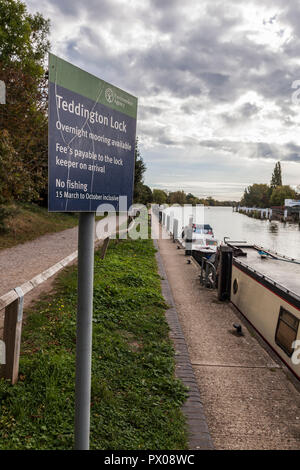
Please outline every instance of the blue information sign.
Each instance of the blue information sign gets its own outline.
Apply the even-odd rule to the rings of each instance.
[[[134,159],[136,128],[137,98],[49,53],[49,211],[86,212],[95,212],[100,204],[110,204],[118,211],[120,196],[127,196],[127,208],[132,204],[134,172]]]

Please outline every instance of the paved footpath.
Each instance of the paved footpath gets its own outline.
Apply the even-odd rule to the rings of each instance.
[[[193,264],[188,264],[183,249],[179,250],[171,240],[160,240],[158,246],[172,292],[192,364],[196,377],[209,431],[216,449],[300,449],[300,396],[299,389],[288,377],[281,362],[270,355],[261,345],[252,331],[243,326],[244,336],[240,337],[233,334],[233,323],[242,321],[232,305],[218,301],[216,291],[211,291],[200,286],[197,267]]]

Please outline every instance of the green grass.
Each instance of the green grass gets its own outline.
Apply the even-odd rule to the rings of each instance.
[[[47,233],[59,232],[68,228],[72,228],[78,224],[78,215],[74,214],[54,213],[48,213],[47,208],[41,207],[35,204],[18,203],[7,207],[11,210],[12,215],[4,222],[8,229],[5,233],[0,233],[0,250],[14,246],[34,239]]]
[[[155,250],[151,240],[125,241],[111,241],[105,260],[101,260],[96,252],[95,263],[91,423],[91,448],[111,450],[148,449],[187,449],[187,438],[185,421],[180,408],[186,397],[186,391],[181,381],[174,377],[174,352],[168,336],[168,327],[164,315],[166,306],[161,294],[160,281],[154,256]],[[77,276],[76,267],[70,267],[60,276],[55,294],[50,299],[39,302],[28,316],[24,329],[20,365],[20,381],[13,387],[6,381],[0,379],[0,449],[69,449],[73,448],[74,407],[76,300],[76,290]]]

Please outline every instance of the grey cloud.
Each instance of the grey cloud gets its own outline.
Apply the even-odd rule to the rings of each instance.
[[[142,98],[151,99],[151,106],[139,106],[139,128],[141,143],[144,137],[155,147],[161,144],[163,151],[158,163],[166,157],[168,149],[175,151],[180,146],[193,151],[195,168],[206,154],[217,156],[224,161],[236,158],[238,167],[242,169],[244,158],[261,161],[281,160],[299,162],[300,149],[294,142],[283,145],[272,145],[266,142],[241,142],[233,142],[228,139],[218,140],[214,137],[219,117],[223,120],[223,134],[230,136],[234,126],[245,125],[256,117],[261,109],[253,103],[248,102],[237,108],[236,101],[249,90],[255,92],[267,102],[280,107],[277,116],[263,114],[266,120],[276,118],[282,122],[282,133],[296,125],[297,110],[292,108],[292,82],[300,78],[300,67],[297,61],[300,48],[300,3],[283,0],[249,0],[249,4],[273,8],[262,17],[262,25],[275,26],[282,23],[278,31],[279,36],[284,34],[287,25],[293,29],[293,37],[276,52],[268,44],[262,45],[255,42],[247,29],[247,21],[240,14],[241,0],[216,1],[204,0],[200,3],[193,0],[151,0],[135,3],[118,0],[89,0],[85,2],[77,0],[26,0],[40,11],[39,4],[45,9],[45,15],[55,7],[57,14],[52,20],[54,25],[60,25],[62,37],[55,38],[58,54],[106,80]],[[183,121],[186,115],[197,115],[204,107],[211,130],[211,140],[198,140],[197,131],[193,129],[193,140],[181,135],[179,122],[173,121],[170,126],[151,125],[156,116],[168,120],[168,113],[173,100],[173,110],[178,105],[178,113]],[[218,104],[232,105],[231,111],[225,114],[223,109],[217,114]],[[136,42],[127,42],[132,28],[136,28]],[[121,44],[120,49],[111,47],[110,38]],[[82,24],[77,30],[70,25],[76,20]],[[139,43],[139,29],[144,31],[143,43]],[[176,140],[173,132],[177,125],[178,130]],[[167,162],[163,171],[169,171]],[[162,92],[165,103],[160,98]],[[53,8],[47,10],[47,4]]]
[[[84,3],[80,0],[48,0],[49,3],[57,8],[62,14],[67,16],[78,17],[79,14],[81,17],[84,12],[84,16],[93,18],[96,21],[100,22],[109,20],[110,21],[113,16],[120,14],[120,10],[115,2],[107,0],[89,0]]]
[[[287,144],[288,153],[285,159],[285,160],[289,161],[300,162],[300,146],[293,143],[288,143],[290,144]]]
[[[240,122],[245,123],[250,119],[256,116],[257,114],[261,109],[261,108],[252,103],[247,102],[239,107],[234,113],[223,113],[220,115],[222,119],[226,122],[227,125],[232,126],[240,125],[242,123]]]
[[[285,161],[300,162],[300,154],[298,153],[291,153],[287,155],[284,159]]]
[[[162,43],[158,41],[145,49],[133,48],[111,60],[111,52],[106,53],[104,44],[92,57],[86,56],[85,60],[92,63],[95,68],[97,63],[99,70],[108,69],[112,78],[121,73],[125,83],[131,82],[138,93],[152,92],[157,93],[166,90],[175,96],[184,98],[201,94],[205,88],[208,93],[212,103],[234,101],[245,91],[254,90],[269,99],[276,99],[279,105],[291,95],[291,83],[295,77],[300,76],[300,68],[291,65],[279,68],[280,58],[265,47],[255,44],[240,33],[232,33],[232,39],[225,41],[223,37],[224,33],[230,34],[231,29],[239,22],[240,18],[226,14],[227,9],[219,3],[209,5],[207,12],[200,15],[196,25],[191,28],[180,19],[180,3],[172,1],[158,2],[152,1],[147,13],[145,9],[137,10],[135,20],[150,30],[156,27],[158,36],[165,31],[165,26],[156,20],[162,14],[169,19],[170,41]],[[101,37],[101,28],[93,26],[101,23],[112,17],[116,35],[130,13],[124,6],[121,13],[117,12],[118,2],[101,2],[101,8],[97,8],[100,15],[90,14],[91,23],[82,30],[92,46],[98,41],[96,37]],[[96,11],[97,1],[91,0],[90,4],[92,13]],[[266,71],[263,75],[257,72],[263,67]],[[88,8],[82,5],[82,10],[87,14]],[[76,10],[76,4],[75,0],[72,4]],[[109,60],[105,60],[108,53]]]
[[[150,8],[152,9],[166,11],[166,14],[169,14],[170,10],[171,10],[177,7],[181,4],[181,0],[162,0],[164,1],[158,0],[150,0]]]
[[[275,161],[281,160],[282,161],[293,161],[297,162],[300,161],[300,146],[290,142],[286,144],[281,145],[264,142],[246,142],[223,140],[201,140],[198,145],[223,152],[227,152],[232,154],[242,156],[244,153],[247,158],[258,159],[271,159]]]
[[[246,102],[248,103],[246,103],[240,107],[240,114],[241,116],[250,117],[256,114],[260,111],[261,108],[252,103]]]
[[[145,119],[149,117],[160,115],[163,113],[163,109],[156,106],[140,106],[139,109],[139,118],[141,119]]]
[[[65,15],[73,17],[77,16],[81,8],[81,6],[80,2],[78,2],[71,0],[62,0],[64,1],[58,0],[49,0],[49,3],[54,6]]]
[[[228,83],[229,77],[229,75],[221,74],[223,73],[209,72],[205,72],[200,74],[200,77],[208,84],[212,87],[219,87],[224,86]]]

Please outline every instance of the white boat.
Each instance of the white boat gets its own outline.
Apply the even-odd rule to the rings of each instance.
[[[187,255],[192,255],[196,258],[200,258],[204,256],[209,259],[214,253],[215,255],[218,245],[218,241],[215,239],[212,227],[208,224],[196,224],[195,223],[186,226],[183,230],[181,234],[181,240],[182,245],[185,249]]]
[[[209,258],[217,252],[218,242],[214,235],[212,227],[208,224],[203,223],[204,219],[204,207],[186,208],[180,206],[176,207],[172,206],[167,208],[160,207],[158,211],[160,222],[172,236],[174,241],[178,241],[182,245],[185,250],[185,254],[192,256],[200,263],[202,257]]]

